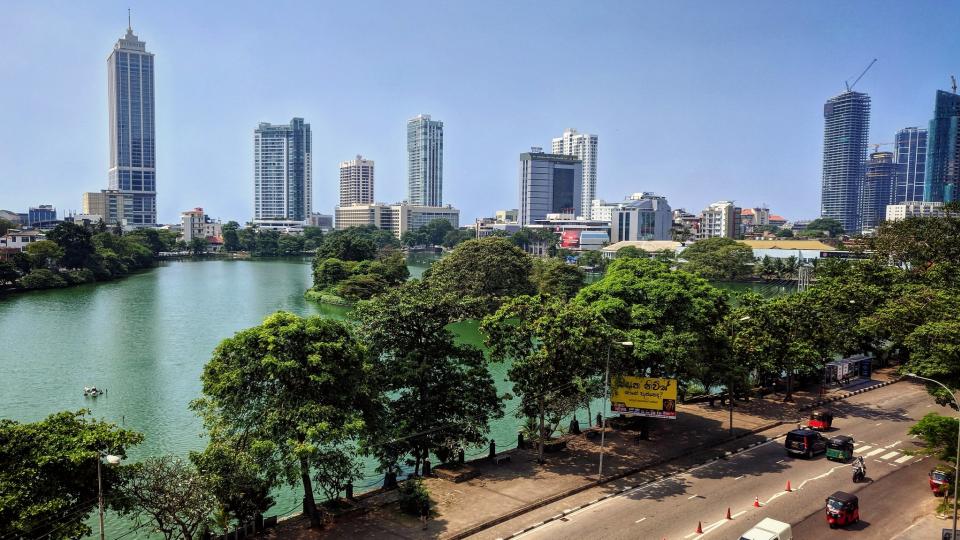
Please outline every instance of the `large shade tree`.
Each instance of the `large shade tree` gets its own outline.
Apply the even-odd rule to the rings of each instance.
[[[444,462],[459,448],[484,444],[490,421],[502,417],[502,403],[481,351],[473,346],[458,343],[447,326],[464,315],[463,307],[454,299],[437,295],[421,282],[413,281],[357,306],[361,334],[375,355],[379,384],[390,396],[387,405],[387,424],[392,427],[382,433],[375,447],[385,470],[394,469],[393,460],[409,455],[416,474],[431,453]]]
[[[507,374],[513,385],[513,391],[520,397],[521,405],[517,415],[535,419],[537,426],[538,460],[542,462],[545,439],[552,434],[561,420],[576,409],[583,401],[587,382],[597,377],[602,370],[604,352],[613,339],[613,333],[599,314],[580,303],[570,302],[558,297],[519,296],[505,303],[496,313],[485,318],[481,325],[492,360],[512,362]]]
[[[305,505],[314,526],[321,524],[321,517],[316,507],[313,490],[313,469],[315,460],[340,459],[364,427],[364,419],[373,418],[378,394],[371,386],[371,367],[366,350],[353,336],[348,326],[341,322],[319,317],[302,318],[289,313],[279,312],[270,316],[260,325],[240,332],[220,343],[202,374],[203,396],[192,405],[205,417],[205,424],[222,430],[226,437],[244,437],[269,479],[303,487]]]
[[[89,417],[89,411],[59,412],[37,422],[21,423],[6,419],[0,420],[0,538],[51,538],[56,539],[79,538],[92,534],[87,519],[97,506],[98,495],[97,462],[104,455],[110,454],[125,457],[128,449],[142,442],[142,435]],[[100,469],[105,500],[112,505],[122,480],[119,467],[103,465]]]

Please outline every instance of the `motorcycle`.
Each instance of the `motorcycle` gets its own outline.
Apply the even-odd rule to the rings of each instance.
[[[865,478],[866,472],[865,467],[858,465],[854,465],[853,472],[853,477],[852,479],[854,483],[862,482]]]

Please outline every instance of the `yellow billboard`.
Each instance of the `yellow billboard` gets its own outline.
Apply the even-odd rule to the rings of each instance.
[[[611,399],[611,412],[629,415],[676,419],[677,379],[624,376],[617,380],[613,389]]]

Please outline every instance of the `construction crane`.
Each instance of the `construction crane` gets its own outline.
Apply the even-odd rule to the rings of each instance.
[[[871,143],[870,145],[874,147],[874,153],[878,152],[880,146],[891,146],[897,144],[894,142],[887,142],[883,143]]]
[[[849,83],[845,81],[846,88],[848,92],[853,90],[852,89],[874,64],[877,60],[875,57],[870,63],[856,79],[852,84],[847,84]]]

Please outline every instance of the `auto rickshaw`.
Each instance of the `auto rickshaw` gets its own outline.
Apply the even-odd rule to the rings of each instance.
[[[808,425],[811,429],[822,431],[830,430],[832,424],[833,416],[830,412],[822,410],[816,410],[811,413]]]
[[[852,458],[854,449],[854,438],[844,435],[839,435],[828,439],[826,454],[827,459],[841,462],[845,462]]]
[[[950,473],[938,468],[934,468],[928,475],[928,482],[931,490],[935,496],[945,495],[949,491],[950,479]]]
[[[860,517],[859,512],[859,502],[857,496],[841,491],[837,491],[826,499],[826,518],[830,528],[834,528],[858,522]]]

